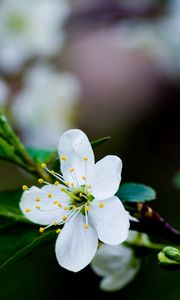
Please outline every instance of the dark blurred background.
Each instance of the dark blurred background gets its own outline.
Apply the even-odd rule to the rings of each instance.
[[[75,0],[71,2],[59,0],[33,1],[26,2],[5,0],[0,2],[0,100],[14,128],[26,145],[56,149],[60,134],[73,126],[85,131],[91,140],[110,135],[112,139],[95,151],[97,159],[109,154],[119,155],[123,161],[123,182],[141,182],[151,186],[157,191],[157,200],[151,204],[166,220],[179,230],[180,191],[173,183],[173,179],[180,166],[180,38],[180,4],[178,0],[144,0],[132,1],[94,0],[90,2],[86,0]],[[158,267],[156,255],[151,254],[143,260],[141,271],[133,282],[119,292],[106,293],[99,290],[99,279],[89,267],[77,274],[71,273],[59,267],[55,258],[54,245],[39,250],[30,257],[9,267],[0,274],[0,299],[42,299],[68,297],[97,297],[101,299],[118,299],[122,297],[137,299],[153,299],[174,300],[179,299],[179,272],[170,272],[162,270]],[[2,162],[0,166],[0,190],[12,189],[26,182],[34,182],[33,178],[11,165]],[[41,33],[43,20],[47,20],[46,36]],[[35,21],[38,31],[31,28]],[[54,49],[47,49],[50,42]],[[16,53],[15,58],[10,52]],[[60,13],[56,15],[58,8]],[[19,47],[22,51],[18,52]]]

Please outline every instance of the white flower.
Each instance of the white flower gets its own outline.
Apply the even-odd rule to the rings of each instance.
[[[0,78],[0,105],[4,105],[6,102],[8,95],[8,87],[6,83]]]
[[[87,137],[82,131],[76,129],[65,132],[62,136],[59,143],[59,152],[62,176],[49,170],[52,173],[65,185],[54,183],[57,185],[49,184],[40,189],[34,186],[29,190],[25,191],[20,202],[20,207],[22,211],[28,219],[38,224],[47,225],[42,231],[53,224],[64,225],[63,229],[57,239],[55,249],[58,262],[63,267],[69,270],[76,272],[88,265],[96,253],[98,245],[98,239],[105,243],[112,245],[116,245],[125,241],[128,235],[129,223],[129,217],[120,200],[114,195],[118,189],[120,183],[122,163],[120,159],[116,156],[107,156],[95,164],[92,148]],[[48,170],[45,164],[41,166]]]
[[[73,126],[73,112],[80,99],[81,89],[80,81],[71,72],[59,72],[54,68],[49,65],[41,65],[41,64],[34,67],[28,71],[24,80],[24,87],[14,99],[12,108],[17,126],[22,133],[23,140],[26,144],[38,147],[54,148],[56,146],[59,135]]]
[[[66,19],[69,14],[70,10],[67,0],[2,0],[0,3],[0,66],[4,71],[11,72],[16,72],[22,67],[23,63],[35,56],[43,56],[45,57],[52,56],[60,51],[64,44],[65,34],[62,28]]]
[[[99,248],[91,264],[92,268],[96,274],[102,276],[103,278],[100,284],[100,288],[105,291],[115,291],[121,289],[125,286],[131,281],[133,280],[140,268],[140,259],[135,256],[133,249],[129,248],[122,244],[120,245],[113,246],[102,244]],[[130,232],[128,239],[128,241],[132,241],[138,233]]]

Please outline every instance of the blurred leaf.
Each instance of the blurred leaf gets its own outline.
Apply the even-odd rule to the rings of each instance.
[[[156,198],[156,194],[155,190],[150,187],[143,184],[131,183],[125,183],[121,185],[117,193],[117,195],[123,203],[124,202],[142,202],[154,200]]]
[[[9,228],[7,233],[7,230],[0,234],[0,241],[1,239],[0,248],[0,271],[11,264],[30,255],[33,252],[40,247],[50,243],[54,240],[57,235],[55,231],[51,231],[41,234],[31,226],[25,225],[16,224],[10,230]]]
[[[178,171],[175,175],[173,179],[173,183],[175,187],[179,189],[180,187],[180,171]]]
[[[93,148],[95,148],[103,144],[108,141],[111,137],[109,135],[108,137],[104,137],[100,139],[93,141],[91,141],[91,144]]]

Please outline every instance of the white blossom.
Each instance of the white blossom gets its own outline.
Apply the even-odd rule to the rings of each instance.
[[[140,268],[140,259],[135,256],[133,249],[128,247],[123,244],[113,246],[102,244],[99,248],[91,264],[92,268],[96,274],[103,277],[103,278],[100,284],[100,288],[105,291],[116,291],[123,288],[125,286],[131,281],[132,281],[138,272]],[[130,232],[127,241],[131,241],[137,237],[137,233],[133,232]]]
[[[118,245],[127,239],[129,227],[129,216],[118,197],[114,196],[120,186],[122,163],[119,157],[111,155],[107,156],[95,163],[93,150],[87,137],[81,130],[75,129],[64,133],[60,139],[59,144],[59,154],[61,165],[62,176],[49,170],[61,183],[47,184],[40,189],[35,187],[25,191],[20,202],[20,208],[27,218],[33,222],[48,226],[40,229],[41,232],[53,225],[64,225],[60,233],[57,239],[55,249],[57,259],[60,265],[69,270],[76,272],[82,269],[90,263],[97,250],[99,240],[107,244],[114,245]],[[44,163],[42,167],[49,171]],[[57,232],[60,232],[60,227]]]
[[[28,71],[24,79],[24,87],[13,100],[12,111],[14,115],[17,126],[22,133],[22,137],[24,142],[29,145],[39,147],[54,148],[56,146],[59,135],[72,127],[75,115],[74,111],[79,102],[81,91],[81,84],[78,78],[69,72],[59,72],[51,66],[45,65],[37,65]]]
[[[65,35],[63,28],[64,22],[69,14],[70,9],[68,4],[68,0],[2,0],[0,3],[0,66],[4,71],[11,72],[17,72],[27,60],[37,56],[41,56],[48,57],[58,53],[64,45]]]

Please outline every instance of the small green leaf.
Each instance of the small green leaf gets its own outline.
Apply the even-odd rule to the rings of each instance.
[[[153,200],[156,198],[156,194],[155,190],[150,187],[143,184],[131,183],[125,183],[121,185],[117,193],[117,195],[123,203],[124,202],[144,202]]]
[[[93,141],[91,141],[91,144],[93,148],[95,148],[103,144],[108,141],[111,137],[109,135],[108,137],[104,137],[100,139]]]
[[[53,151],[42,149],[35,148],[31,147],[27,148],[27,150],[28,153],[36,164],[41,164],[42,162],[49,163],[56,158],[56,159],[58,158],[58,154],[57,151]]]

